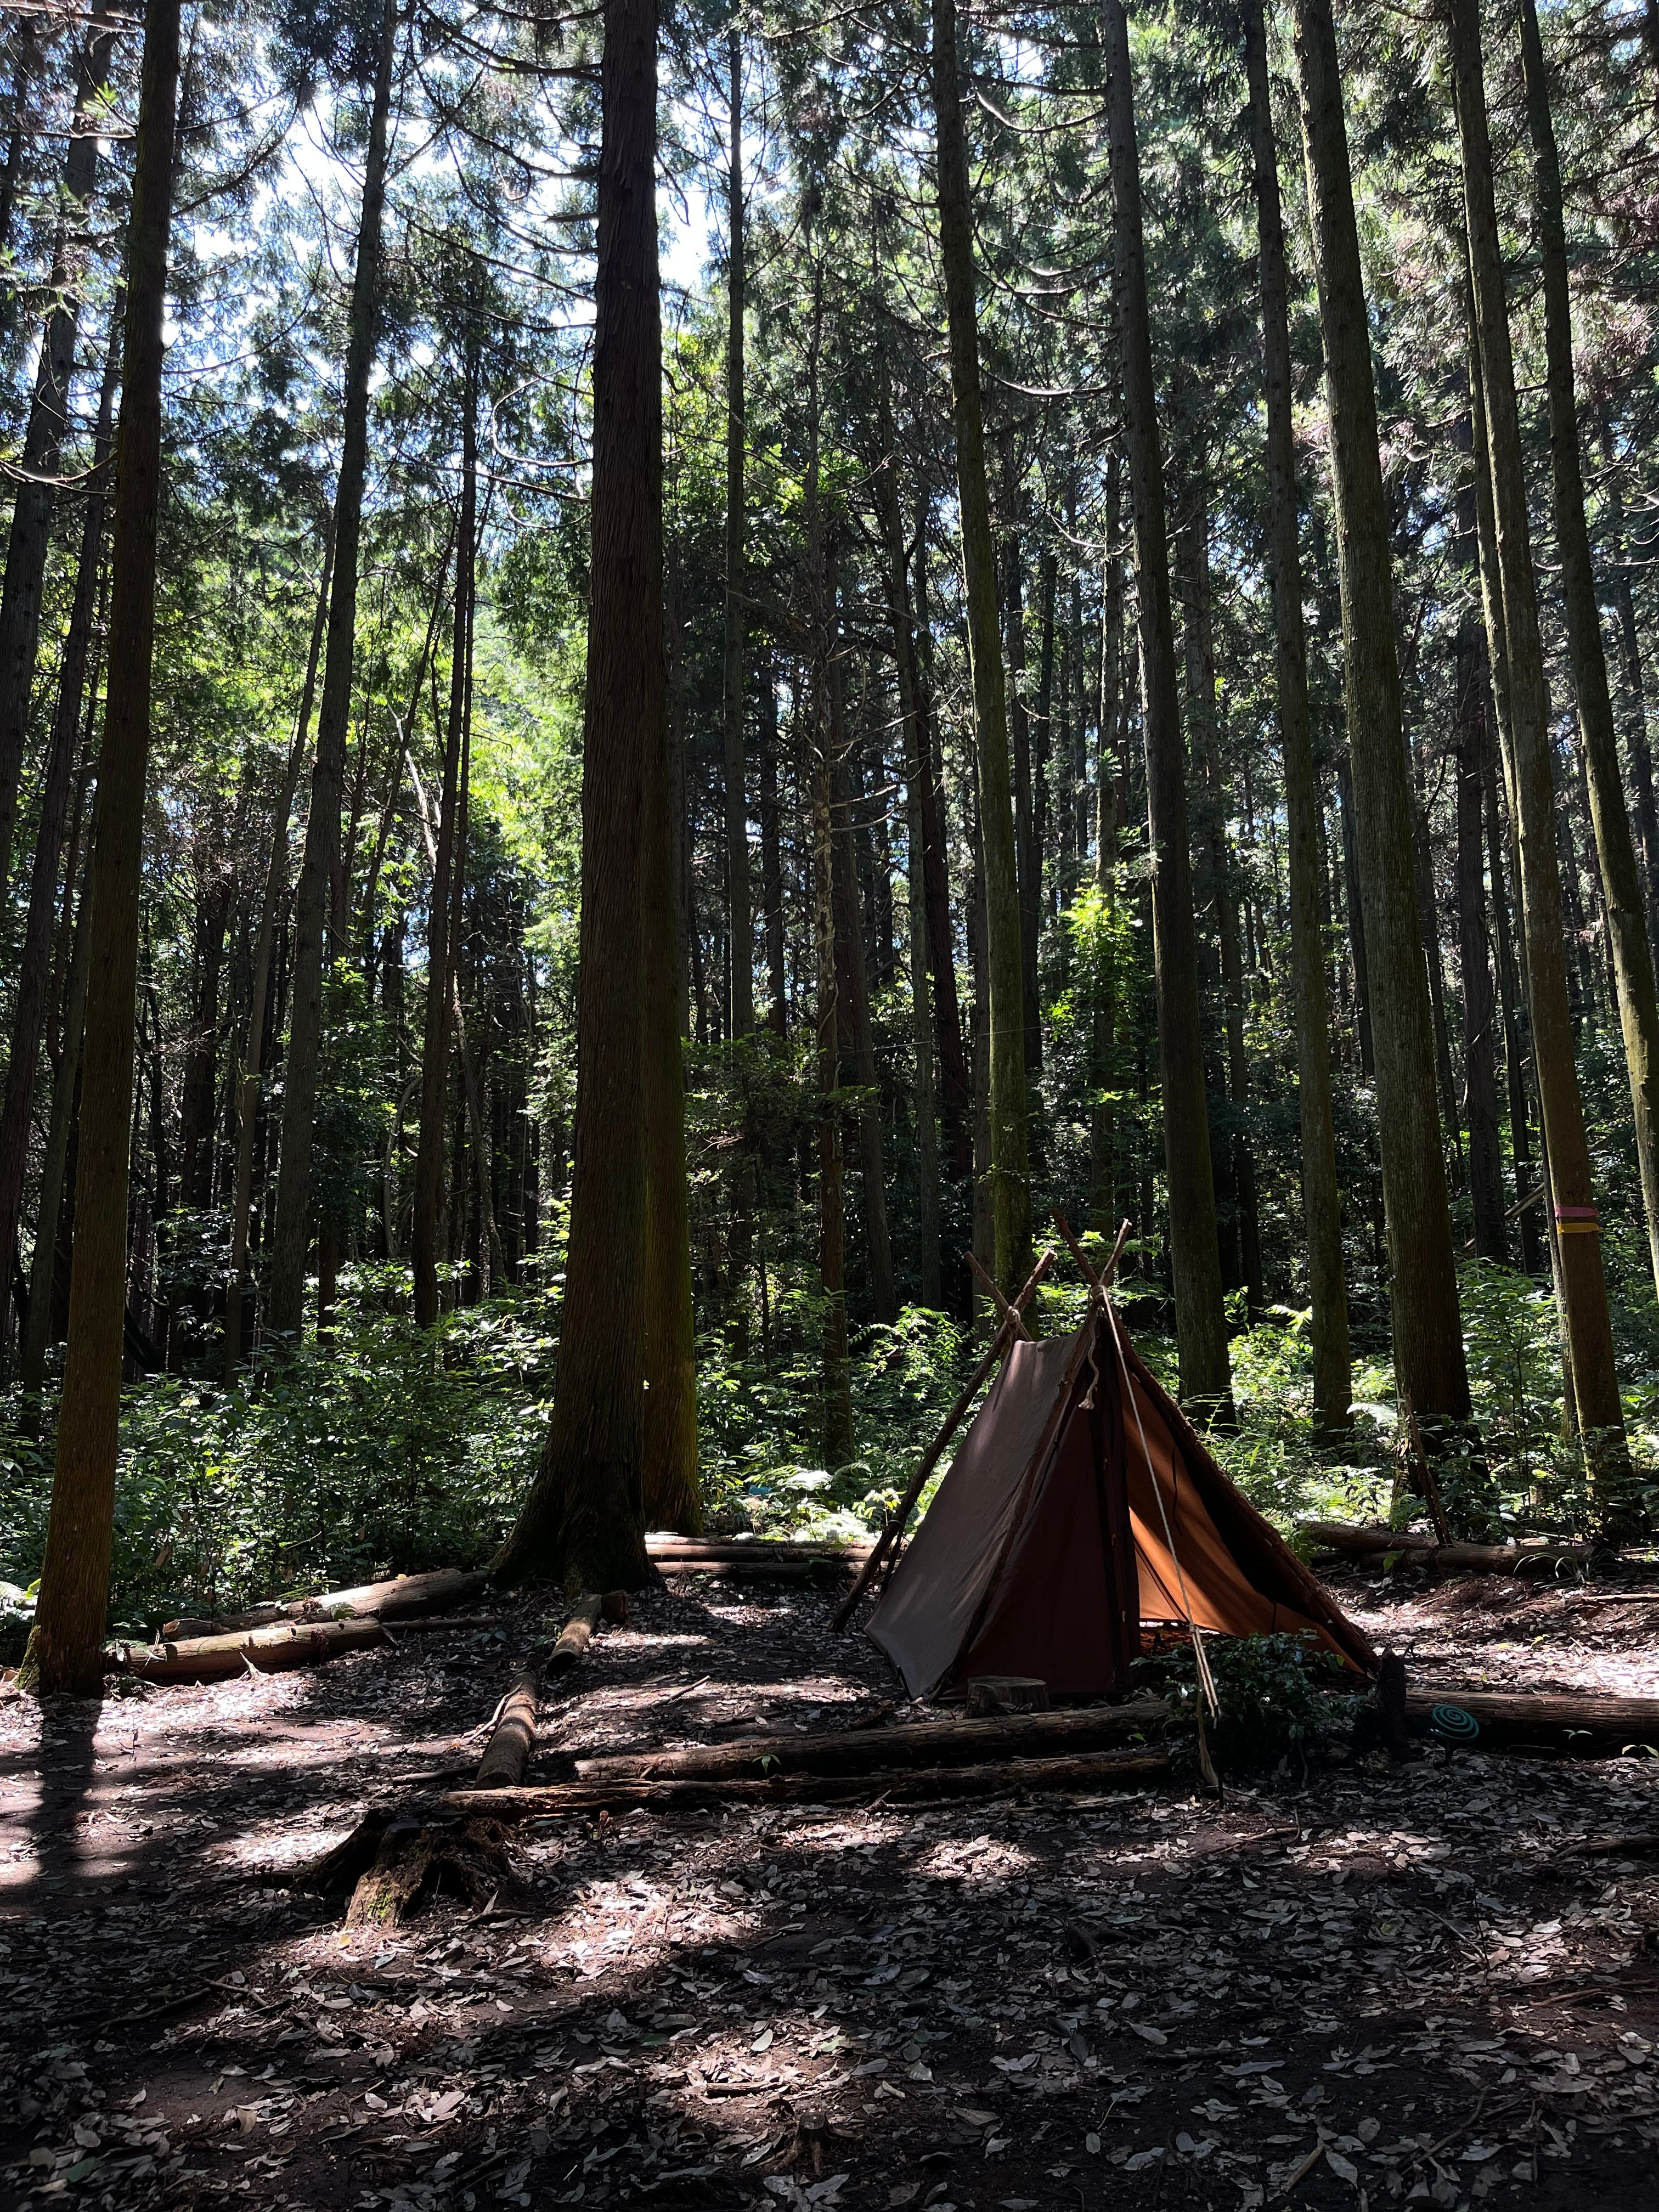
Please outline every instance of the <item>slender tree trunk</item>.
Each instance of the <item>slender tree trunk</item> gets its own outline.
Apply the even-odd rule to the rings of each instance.
[[[1485,710],[1485,680],[1474,615],[1467,613],[1459,626],[1455,649],[1456,857],[1469,1170],[1476,1255],[1504,1266],[1509,1259],[1498,1122],[1495,1049],[1496,1011],[1488,955],[1485,905],[1483,818],[1488,738]]]
[[[1304,1233],[1307,1243],[1315,1431],[1328,1437],[1347,1427],[1352,1398],[1352,1368],[1334,1127],[1327,986],[1321,917],[1321,793],[1313,751],[1298,530],[1293,421],[1294,391],[1288,333],[1288,279],[1261,0],[1243,0],[1243,26],[1257,219],[1267,434],[1268,547],[1274,622],[1278,714],[1285,800],[1293,1003],[1297,1044]]]
[[[19,27],[9,105],[10,112],[3,163],[0,165],[0,353],[9,346],[18,293],[6,258],[11,248],[18,189],[25,173],[27,152],[33,134],[27,101],[30,82],[40,65],[39,21],[27,16]]]
[[[65,1196],[78,1106],[91,951],[90,848],[76,913],[64,996],[59,1054],[54,1077],[46,1140],[42,1157],[34,1242],[29,1279],[29,1304],[21,1334],[19,1380],[32,1433],[44,1384],[47,1349],[53,1339],[55,1294],[66,1226]],[[65,884],[66,906],[73,886]]]
[[[740,27],[734,16],[728,33],[729,146],[726,185],[728,237],[726,407],[726,494],[725,550],[725,807],[731,983],[729,1036],[734,1040],[750,1036],[754,1028],[752,934],[745,774],[744,565],[745,384],[744,380],[745,229],[742,130],[743,50]]]
[[[699,1475],[692,1276],[684,1132],[684,1011],[673,852],[678,833],[666,711],[653,722],[643,767],[641,895],[643,974],[641,1072],[647,1196],[643,1277],[644,1393],[641,1493],[645,1526],[695,1535],[702,1529],[702,1501]],[[774,835],[775,838],[775,708],[773,704],[770,753],[774,781]],[[781,1007],[781,974],[775,977],[775,1005]]]
[[[950,1175],[957,1183],[968,1183],[973,1174],[974,1087],[970,1079],[957,981],[955,939],[951,922],[941,756],[942,743],[933,726],[930,617],[927,583],[927,509],[925,492],[918,494],[915,533],[915,673],[926,896],[926,918],[935,1024],[942,1142]]]
[[[854,1455],[848,1322],[845,1288],[842,1110],[838,1101],[840,1014],[835,950],[834,868],[827,716],[821,707],[811,772],[815,935],[817,951],[817,1082],[819,1093],[819,1274],[823,1308],[823,1451],[831,1470],[848,1464]]]
[[[1098,704],[1099,744],[1095,787],[1096,886],[1101,900],[1104,948],[1091,1024],[1090,1138],[1091,1226],[1107,1237],[1114,1231],[1116,1190],[1116,1118],[1109,1094],[1115,1086],[1117,1030],[1123,1006],[1117,923],[1119,842],[1124,819],[1109,740],[1117,723],[1122,681],[1123,578],[1119,541],[1121,525],[1121,467],[1115,445],[1107,454],[1103,526],[1105,544]]]
[[[479,333],[469,331],[465,376],[462,491],[457,541],[451,681],[428,934],[428,972],[411,1243],[415,1322],[430,1329],[437,1322],[440,1307],[437,1268],[439,1224],[444,1178],[444,1146],[448,1095],[452,983],[456,949],[452,941],[458,880],[456,839],[463,733],[471,682],[471,602],[475,586]]]
[[[592,514],[583,785],[576,1136],[556,1393],[539,1473],[495,1571],[508,1581],[551,1571],[590,1589],[641,1585],[651,1574],[643,1541],[646,1207],[649,1153],[643,1108],[645,963],[641,861],[646,772],[663,748],[667,708],[663,605],[660,313],[656,204],[657,7],[636,0],[605,0],[593,355]]]
[[[931,0],[940,248],[945,276],[970,661],[974,691],[981,832],[985,854],[990,1036],[991,1164],[997,1281],[1011,1297],[1029,1271],[1030,1216],[1019,899],[1012,801],[1006,697],[998,613],[995,562],[985,460],[972,227],[954,0]]]
[[[1413,845],[1419,928],[1424,947],[1443,1128],[1449,1140],[1454,1169],[1454,1187],[1461,1189],[1462,1175],[1462,1143],[1445,1001],[1445,988],[1426,808],[1423,799],[1421,757],[1413,757]]]
[[[261,1087],[260,1075],[273,948],[287,890],[290,820],[305,755],[330,598],[334,539],[332,514],[324,529],[323,563],[295,730],[273,812],[270,852],[252,957],[246,1045],[237,1087],[238,1151],[232,1205],[232,1250],[226,1297],[224,1379],[229,1388],[244,1356],[245,1303],[253,1286],[249,1270],[250,1217]]]
[[[307,833],[295,905],[294,964],[276,1212],[266,1289],[266,1333],[274,1344],[297,1347],[301,1333],[311,1213],[312,1155],[322,1036],[325,981],[331,957],[329,921],[340,835],[345,750],[352,696],[363,491],[367,468],[369,390],[380,319],[381,245],[390,109],[398,13],[398,0],[383,0],[349,319],[341,458],[335,507],[334,574]]]
[[[1536,234],[1542,267],[1553,505],[1571,661],[1584,750],[1589,809],[1599,864],[1632,1105],[1636,1142],[1652,1268],[1659,1285],[1659,1014],[1644,897],[1623,785],[1586,516],[1574,379],[1571,326],[1560,171],[1534,0],[1517,0],[1528,121],[1533,144]]]
[[[1516,1202],[1522,1208],[1517,1217],[1523,1272],[1536,1277],[1544,1265],[1537,1211],[1525,1202],[1531,1197],[1538,1173],[1532,1157],[1529,1105],[1525,1073],[1526,1051],[1524,994],[1520,988],[1511,929],[1504,853],[1504,838],[1498,779],[1498,744],[1489,722],[1484,771],[1488,873],[1491,884],[1500,1011],[1504,1037],[1506,1080]]]
[[[1604,1516],[1619,1510],[1615,1493],[1630,1469],[1577,1079],[1563,954],[1561,887],[1554,843],[1555,797],[1549,748],[1548,712],[1530,544],[1522,441],[1494,198],[1477,0],[1450,0],[1449,12],[1473,286],[1490,461],[1510,697],[1509,780],[1521,851],[1522,918],[1536,1072],[1559,1248],[1564,1319],[1593,1496]]]
[[[146,11],[141,93],[127,251],[128,291],[116,476],[107,698],[98,787],[98,822],[89,886],[92,906],[83,1092],[78,1153],[77,1222],[65,1378],[38,1609],[22,1673],[40,1692],[96,1693],[101,1683],[112,1540],[123,1351],[139,896],[148,759],[162,422],[163,325],[169,250],[179,28],[179,0],[150,0]]]
[[[76,94],[64,174],[64,210],[57,222],[48,288],[52,304],[43,337],[16,483],[0,605],[0,887],[8,883],[38,649],[44,584],[64,442],[66,435],[78,324],[91,237],[89,204],[96,179],[99,137],[94,119],[102,103],[115,37],[106,21],[95,17],[76,60]]]
[[[1416,1414],[1428,1447],[1435,1449],[1445,1425],[1467,1424],[1471,1413],[1436,1093],[1433,1042],[1415,893],[1412,787],[1401,718],[1388,517],[1379,456],[1375,392],[1334,33],[1328,0],[1295,0],[1295,33],[1330,428],[1346,664],[1346,704],[1366,947],[1389,1257],[1396,1387]]]
[[[1209,555],[1210,525],[1206,490],[1199,479],[1189,538],[1192,649],[1188,653],[1189,705],[1197,704],[1193,735],[1206,805],[1209,871],[1212,879],[1224,1027],[1228,1096],[1237,1126],[1229,1147],[1231,1185],[1236,1206],[1240,1273],[1251,1318],[1260,1316],[1266,1304],[1254,1159],[1245,1125],[1249,1097],[1249,1066],[1245,1046],[1243,963],[1227,830],[1216,679]]]
[[[1604,411],[1601,432],[1606,470],[1603,479],[1607,511],[1606,540],[1611,571],[1610,582],[1623,662],[1626,733],[1634,787],[1636,824],[1641,844],[1650,947],[1659,945],[1659,804],[1656,800],[1655,775],[1648,726],[1646,691],[1631,570],[1626,550],[1623,503],[1609,422]]]
[[[877,1322],[891,1324],[898,1314],[888,1224],[879,1090],[870,1016],[864,927],[852,808],[853,795],[846,768],[847,742],[841,662],[837,654],[829,667],[833,862],[832,877],[840,941],[845,948],[846,988],[842,1012],[851,1042],[854,1079],[861,1093],[858,1113],[864,1216],[873,1316]]]
[[[11,1256],[17,1243],[40,1045],[46,1018],[59,876],[97,607],[115,392],[118,379],[123,295],[118,291],[100,395],[94,456],[69,625],[58,674],[58,694],[34,839],[29,900],[17,978],[12,1037],[0,1120],[0,1317],[10,1291]],[[64,884],[64,908],[71,904],[72,884]]]
[[[1231,1389],[1204,1073],[1187,797],[1187,765],[1182,732],[1165,525],[1163,469],[1148,316],[1138,147],[1124,0],[1102,0],[1102,27],[1115,213],[1116,306],[1122,334],[1126,438],[1131,481],[1152,883],[1154,945],[1172,1271],[1182,1397],[1197,1407],[1231,1417]]]
[[[913,1105],[915,1120],[918,1193],[917,1257],[921,1304],[939,1310],[942,1298],[939,1158],[937,1122],[932,1006],[928,976],[925,907],[926,897],[917,718],[913,705],[903,708],[907,792],[908,852],[907,900],[915,1065]]]
[[[1030,719],[1024,694],[1026,671],[1022,532],[1024,524],[1016,463],[1016,433],[1011,423],[1000,434],[1005,519],[1003,613],[1007,641],[1008,708],[1012,745],[1016,858],[1020,915],[1025,1061],[1028,1084],[1041,1066],[1039,938],[1041,920],[1042,853],[1034,830]],[[1051,556],[1043,556],[1043,688],[1036,705],[1039,726],[1046,724],[1048,709],[1046,678],[1052,655],[1053,608]]]
[[[769,661],[763,668],[759,690],[761,713],[759,771],[759,805],[761,832],[763,921],[769,1000],[768,1026],[780,1036],[787,1032],[787,1013],[784,894],[778,776],[778,722],[775,669]]]

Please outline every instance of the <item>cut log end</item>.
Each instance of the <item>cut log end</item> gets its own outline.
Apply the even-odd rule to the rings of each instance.
[[[1037,1712],[1050,1710],[1047,1683],[1037,1678],[1004,1676],[970,1677],[967,1684],[967,1711],[970,1717],[981,1717]]]

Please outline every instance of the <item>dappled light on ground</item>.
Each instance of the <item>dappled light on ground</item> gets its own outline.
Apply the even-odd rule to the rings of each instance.
[[[1643,1760],[1541,1763],[1439,1752],[1393,1770],[1376,1754],[1228,1787],[1220,1802],[1174,1790],[927,1806],[751,1807],[529,1823],[510,1832],[512,1875],[480,1908],[447,1899],[395,1933],[343,1927],[341,1904],[280,1886],[400,1779],[471,1771],[490,1711],[544,1607],[526,1600],[494,1632],[415,1638],[320,1671],[52,1709],[1,1707],[3,2068],[19,2089],[0,2142],[15,2202],[57,2197],[131,2212],[239,2202],[436,2212],[550,2204],[887,2208],[1188,2207],[1573,2206],[1644,2197],[1659,2146],[1659,1888],[1653,1859],[1574,1856],[1577,1838],[1653,1830],[1655,1771]],[[860,1640],[829,1637],[825,1595],[755,1605],[681,1586],[643,1601],[553,1701],[540,1772],[570,1749],[718,1739],[733,1722],[790,1735],[876,1716],[896,1692],[884,1661]],[[1530,1594],[1520,1615],[1376,1585],[1343,1593],[1371,1633],[1420,1646],[1422,1670],[1650,1686],[1653,1662],[1553,1591]]]

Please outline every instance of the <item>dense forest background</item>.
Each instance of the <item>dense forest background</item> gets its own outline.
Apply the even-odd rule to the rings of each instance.
[[[1659,923],[1659,813],[1650,752],[1658,650],[1659,34],[1619,0],[1344,11],[1335,27],[1376,409],[1409,843],[1376,831],[1355,704],[1380,628],[1365,621],[1334,487],[1331,329],[1305,58],[1289,9],[1139,6],[1127,28],[1177,751],[1149,724],[1148,639],[1157,637],[1113,45],[1122,11],[940,4],[671,12],[660,26],[662,489],[672,958],[657,963],[682,1039],[698,1462],[702,1507],[763,1528],[870,1518],[892,1500],[995,1318],[963,1255],[1012,1291],[1019,1223],[1001,1219],[1011,1025],[1037,1240],[1061,1208],[1097,1255],[1127,1218],[1119,1289],[1128,1326],[1213,1416],[1228,1468],[1264,1506],[1386,1509],[1430,1487],[1469,1530],[1649,1521],[1659,1456],[1650,945]],[[510,1529],[543,1449],[565,1314],[575,1112],[602,11],[289,0],[185,9],[167,292],[153,697],[143,830],[113,1616],[123,1622],[488,1553]],[[0,452],[9,530],[0,611],[0,1569],[21,1593],[40,1571],[77,1245],[77,1154],[91,933],[87,886],[112,668],[109,479],[143,40],[136,19],[47,5],[0,18]],[[1395,1370],[1403,1306],[1438,1279],[1407,1231],[1398,1009],[1423,998],[1419,1107],[1443,1172],[1468,1427]],[[990,536],[963,495],[962,386],[939,83],[959,81]],[[1599,710],[1565,539],[1553,270],[1565,272],[1571,435],[1606,690]],[[1512,347],[1512,453],[1469,244],[1484,160]],[[1261,248],[1263,118],[1282,199],[1286,376],[1276,386]],[[1181,1058],[1167,809],[1182,806],[1198,1051]],[[1283,533],[1293,517],[1310,777],[1286,749]],[[987,750],[984,628],[970,651],[976,578],[994,564],[1002,812]],[[1179,1223],[1212,1207],[1217,1346],[1200,1344]],[[1415,918],[1414,969],[1364,925],[1401,850]],[[1315,977],[1334,1188],[1309,1178]],[[1171,1149],[1174,1075],[1201,1060],[1200,1161],[1191,1125]],[[1081,1309],[1069,1261],[1045,1288],[1042,1327]],[[1535,579],[1536,670],[1515,598],[1519,558]],[[1595,1390],[1597,1326],[1611,1333],[1616,1402]],[[1276,470],[1270,393],[1290,426],[1293,477]]]

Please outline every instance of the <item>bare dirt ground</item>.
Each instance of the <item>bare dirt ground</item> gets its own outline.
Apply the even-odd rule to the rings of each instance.
[[[442,2212],[562,2204],[1036,2212],[1037,2208],[1297,2208],[1659,2206],[1659,1859],[1572,1855],[1576,1838],[1655,1832],[1659,1762],[1547,1763],[1433,1751],[1398,1770],[1375,1753],[1206,1797],[1173,1790],[922,1807],[765,1808],[529,1824],[512,1832],[513,1877],[483,1908],[445,1901],[392,1936],[343,1930],[340,1907],[283,1884],[402,1777],[471,1773],[489,1712],[548,1609],[532,1598],[503,1610],[500,1630],[421,1633],[323,1670],[73,1705],[0,1704],[0,2205],[63,2197],[122,2212],[235,2203]],[[643,1599],[558,1695],[551,1747],[637,1745],[841,1725],[902,1695],[879,1654],[827,1631],[830,1595],[742,1596],[728,1584],[681,1585]],[[1342,1593],[1375,1638],[1406,1650],[1414,1681],[1659,1692],[1659,1606],[1592,1607],[1504,1583],[1462,1583],[1414,1595],[1353,1582]]]

